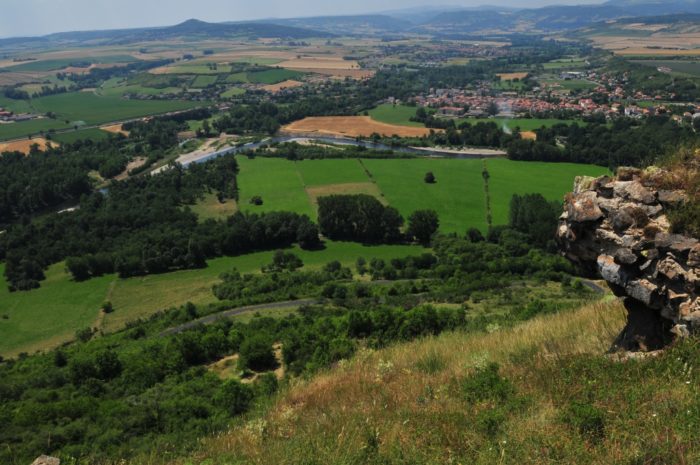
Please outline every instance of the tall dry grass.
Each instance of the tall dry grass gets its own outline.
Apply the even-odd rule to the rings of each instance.
[[[519,443],[529,443],[535,436],[545,442],[525,447],[523,452],[535,455],[526,463],[551,463],[537,459],[537,451],[549,438],[564,437],[561,426],[554,421],[558,414],[548,397],[538,394],[536,386],[544,380],[535,380],[522,370],[556,364],[558,360],[581,355],[602,356],[624,324],[624,308],[616,302],[596,303],[574,311],[539,317],[509,329],[490,328],[489,333],[479,334],[452,333],[398,345],[379,351],[363,350],[353,359],[307,381],[296,381],[278,400],[265,416],[247,421],[216,437],[204,440],[201,453],[189,459],[173,462],[179,465],[205,462],[212,458],[214,463],[292,464],[429,463],[512,463],[507,452],[508,443],[490,442],[475,428],[482,410],[468,408],[458,394],[460,380],[491,362],[500,363],[502,375],[512,380],[521,394],[535,399],[536,407],[517,415],[517,421],[508,421],[503,437],[513,438]],[[564,448],[578,447],[577,443]]]

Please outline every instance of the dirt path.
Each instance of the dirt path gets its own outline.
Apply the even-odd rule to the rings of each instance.
[[[221,319],[224,319],[250,312],[276,310],[286,308],[292,308],[307,305],[313,305],[321,302],[317,299],[299,299],[301,300],[278,302],[242,307],[237,308],[207,316],[192,321],[163,331],[160,335],[163,336],[177,334],[201,325],[206,325],[211,324]]]

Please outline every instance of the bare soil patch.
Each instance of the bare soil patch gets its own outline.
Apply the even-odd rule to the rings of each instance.
[[[143,157],[138,157],[128,163],[126,169],[122,173],[114,178],[119,181],[127,179],[129,176],[129,172],[134,169],[138,168],[142,166],[147,162],[147,158]]]
[[[40,150],[45,151],[49,146],[54,147],[58,146],[57,142],[49,141],[43,138],[39,137],[37,138],[20,140],[4,143],[0,143],[0,153],[5,152],[20,152],[25,154],[29,154],[32,145],[37,144]]]
[[[426,128],[393,125],[379,122],[373,120],[368,116],[335,116],[333,117],[309,117],[289,124],[283,127],[282,131],[286,133],[323,134],[336,136],[359,137],[368,137],[375,133],[387,136],[391,136],[396,135],[402,137],[421,137],[430,134],[430,130]]]
[[[118,134],[122,134],[128,137],[129,135],[129,131],[123,130],[122,124],[115,124],[111,125],[101,126],[100,129],[111,133]]]
[[[496,75],[503,81],[512,81],[517,79],[520,80],[525,79],[528,75],[530,73],[524,72],[517,72],[513,73],[501,73]]]
[[[293,88],[299,87],[304,85],[304,83],[299,81],[293,80],[289,80],[276,84],[263,86],[262,89],[268,92],[273,93],[277,93],[283,90]]]
[[[537,140],[537,134],[533,131],[524,131],[520,133],[522,139],[527,140]]]

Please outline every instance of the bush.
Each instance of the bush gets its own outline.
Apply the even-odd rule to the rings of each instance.
[[[479,368],[470,376],[463,381],[461,387],[463,396],[469,403],[476,403],[481,401],[490,400],[501,402],[505,402],[511,398],[514,394],[514,388],[511,382],[507,379],[500,376],[498,363],[490,363],[485,367]]]
[[[432,184],[436,183],[436,179],[433,173],[431,172],[427,172],[425,175],[424,179],[425,183]]]
[[[563,417],[564,422],[578,429],[579,433],[595,441],[603,439],[605,435],[605,422],[603,412],[591,404],[586,402],[575,401],[571,403]]]
[[[253,397],[253,393],[251,389],[237,380],[230,380],[221,386],[216,396],[216,402],[232,416],[236,416],[245,412],[249,409]]]
[[[250,369],[256,371],[265,371],[274,369],[278,366],[277,361],[272,348],[272,341],[260,334],[255,335],[245,339],[240,346],[239,355],[239,365],[241,369]]]

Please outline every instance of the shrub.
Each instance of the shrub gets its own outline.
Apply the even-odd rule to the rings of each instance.
[[[255,335],[245,339],[241,344],[239,352],[239,365],[241,369],[249,369],[257,371],[265,371],[275,369],[278,364],[272,348],[272,341],[260,334]]]
[[[499,374],[499,365],[495,363],[490,363],[485,367],[479,368],[470,376],[463,381],[461,387],[463,396],[465,400],[471,403],[476,403],[481,401],[490,400],[504,402],[510,399],[514,394],[514,387],[510,381]]]
[[[563,417],[564,422],[578,429],[579,433],[596,441],[604,438],[605,434],[605,424],[603,412],[591,404],[586,402],[575,401],[570,404]]]
[[[427,172],[425,175],[424,179],[425,183],[432,184],[436,183],[436,179],[433,173],[431,172]]]
[[[253,398],[253,393],[251,389],[237,380],[230,380],[221,386],[216,396],[216,402],[232,416],[238,415],[247,411]]]
[[[442,356],[433,350],[428,353],[417,361],[416,366],[417,369],[427,374],[434,374],[439,372],[443,370],[446,365],[445,361]]]

